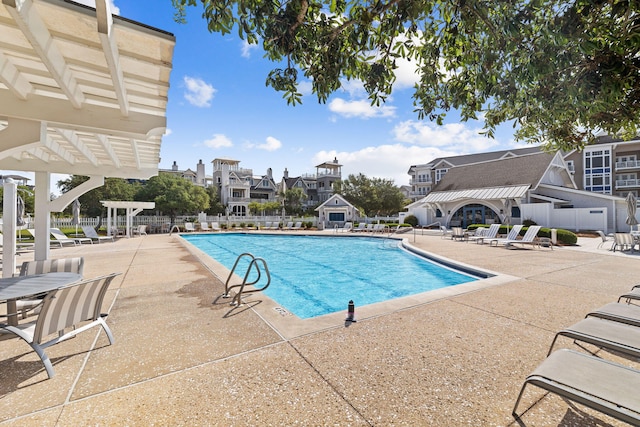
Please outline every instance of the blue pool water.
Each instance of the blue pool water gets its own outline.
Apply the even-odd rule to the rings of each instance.
[[[354,300],[356,307],[477,280],[478,278],[440,265],[402,249],[397,241],[363,237],[343,237],[245,234],[239,233],[181,235],[182,237],[230,270],[240,254],[248,252],[265,260],[271,275],[271,285],[263,292],[288,311],[303,319],[346,310],[348,301]],[[238,265],[235,273],[244,278],[248,263]]]

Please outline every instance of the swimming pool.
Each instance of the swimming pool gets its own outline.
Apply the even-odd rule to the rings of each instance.
[[[353,300],[357,306],[361,306],[478,280],[479,278],[430,261],[403,249],[397,240],[366,237],[343,237],[231,233],[181,235],[183,238],[230,270],[240,254],[248,252],[265,260],[271,274],[271,285],[263,292],[288,311],[303,319],[346,310],[349,299]],[[236,273],[243,278],[247,266],[239,263]]]

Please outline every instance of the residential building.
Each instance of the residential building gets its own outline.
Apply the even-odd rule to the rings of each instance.
[[[211,176],[206,176],[205,169],[205,165],[200,159],[196,167],[196,171],[189,169],[183,170],[179,169],[176,161],[173,162],[171,169],[159,169],[159,173],[165,173],[174,175],[179,176],[198,186],[207,187],[212,185],[213,181]]]
[[[416,201],[421,199],[431,192],[434,186],[439,183],[449,169],[458,166],[487,161],[507,158],[541,152],[540,148],[536,146],[523,148],[455,156],[439,158],[435,159],[428,163],[415,165],[410,166],[409,170],[411,190],[407,197],[412,201]]]
[[[271,169],[268,169],[267,174],[262,176],[254,176],[252,169],[243,168],[239,167],[240,161],[231,159],[217,158],[212,161],[213,167],[213,182],[217,187],[221,203],[226,206],[228,215],[241,216],[245,216],[249,214],[249,203],[254,201],[261,202],[275,201],[277,197],[277,187],[272,175]]]
[[[302,189],[306,197],[304,204],[304,208],[308,209],[327,201],[333,194],[333,184],[342,179],[342,165],[338,163],[337,157],[333,161],[325,162],[316,166],[316,174],[306,174],[296,177],[290,177],[287,169],[285,169],[280,186],[280,191],[284,191],[288,189],[297,188]]]
[[[612,138],[608,136],[601,136],[595,143],[585,147],[583,151],[573,151],[564,156],[569,168],[573,172],[575,181],[580,189],[605,194],[626,197],[628,193],[632,193],[637,197],[640,193],[640,138],[628,141]]]
[[[623,198],[579,189],[561,153],[551,154],[538,150],[534,153],[518,155],[509,154],[493,160],[464,164],[450,168],[426,196],[408,206],[409,213],[417,217],[421,225],[467,226],[476,223],[520,223],[528,218],[543,226],[579,230],[628,231],[629,227],[625,223],[626,204]],[[436,161],[433,165],[443,165]]]

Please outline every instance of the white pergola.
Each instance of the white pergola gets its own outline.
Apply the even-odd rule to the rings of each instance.
[[[108,0],[96,0],[96,9],[67,0],[0,0],[0,165],[0,169],[35,172],[35,227],[40,240],[36,241],[36,259],[46,259],[49,255],[50,213],[61,211],[80,195],[103,184],[105,177],[146,179],[157,174],[162,136],[166,130],[166,108],[175,39],[172,34],[111,14]],[[5,184],[3,275],[12,275],[16,264],[7,265],[11,248],[15,254],[15,239],[9,226],[15,223],[15,183]],[[52,173],[83,175],[91,177],[88,181],[54,200],[49,200],[50,177]]]
[[[111,232],[113,226],[117,227],[117,213],[118,209],[124,209],[126,217],[126,236],[130,237],[132,218],[145,209],[155,209],[155,202],[125,201],[101,201],[102,205],[107,208],[107,231],[110,236]]]

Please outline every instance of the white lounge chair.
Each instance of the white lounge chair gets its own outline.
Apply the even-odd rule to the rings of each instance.
[[[17,326],[11,326],[4,324],[0,324],[0,330],[15,334],[29,344],[38,355],[43,363],[49,378],[53,377],[55,373],[51,361],[45,352],[46,348],[61,342],[95,326],[101,326],[109,339],[111,345],[114,341],[113,336],[104,319],[106,315],[101,314],[102,303],[108,287],[113,279],[118,273],[117,273],[84,281],[54,290],[46,294],[39,314],[35,321],[21,324]],[[68,332],[59,334],[67,328],[73,328]],[[48,337],[54,334],[55,337],[47,341]]]
[[[184,228],[186,232],[195,232],[196,230],[193,223],[189,222],[185,222],[184,224]]]
[[[286,225],[283,226],[283,230],[291,230],[294,224],[294,223],[290,221],[291,222],[287,222]]]
[[[83,233],[84,233],[86,237],[98,242],[99,243],[103,241],[107,241],[115,242],[114,237],[116,237],[112,235],[108,236],[105,236],[99,235],[93,227],[89,226],[82,226]]]
[[[468,240],[483,244],[487,240],[495,239],[498,233],[500,228],[500,224],[491,224],[489,228],[487,229],[482,228],[483,231],[478,235],[478,230],[476,230],[476,234],[473,236],[468,236]]]
[[[296,222],[295,223],[291,229],[294,230],[300,230],[304,227],[302,227],[302,222],[300,221]]]
[[[352,229],[351,231],[356,232],[366,231],[367,224],[364,222],[360,222],[357,227]]]
[[[211,231],[220,231],[222,230],[218,222],[212,222],[211,227]]]
[[[495,243],[496,247],[500,244],[506,244],[510,242],[517,241],[517,237],[518,237],[523,227],[524,226],[520,224],[515,224],[509,232],[506,238],[501,239],[499,238],[490,239],[489,244],[492,245]]]
[[[199,226],[200,231],[204,232],[208,232],[212,230],[211,229],[208,224],[207,222],[201,222],[200,221]]]
[[[50,232],[56,241],[60,242],[61,246],[66,243],[70,243],[71,240],[74,244],[81,244],[86,243],[93,244],[93,240],[87,237],[74,237],[70,238],[60,230],[57,228],[50,228]]]
[[[340,228],[336,226],[335,231],[338,232],[348,232],[352,230],[353,229],[353,225],[352,222],[345,222],[345,224]]]
[[[638,393],[638,384],[640,384],[640,371],[605,360],[600,358],[566,349],[562,349],[554,352],[537,367],[532,374],[527,377],[521,389],[512,412],[514,418],[519,419],[517,408],[527,385],[534,385],[563,398],[586,406],[632,425],[640,425],[640,393]]]
[[[537,245],[537,234],[542,226],[532,225],[527,230],[525,234],[522,239],[506,239],[500,243],[507,247],[511,246],[515,244],[520,244],[524,245],[526,244]]]

